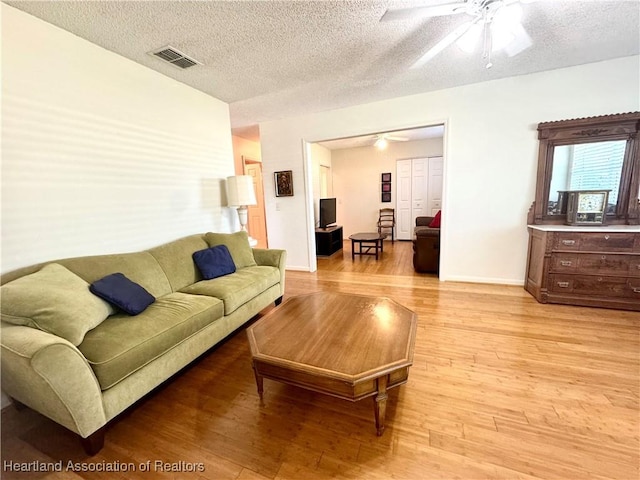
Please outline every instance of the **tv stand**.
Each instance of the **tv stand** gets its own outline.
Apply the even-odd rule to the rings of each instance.
[[[316,253],[317,256],[330,256],[337,252],[343,248],[343,230],[342,226],[335,225],[337,226],[331,226],[324,228],[315,228]]]

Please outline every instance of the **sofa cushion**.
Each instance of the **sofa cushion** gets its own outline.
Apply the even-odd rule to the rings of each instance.
[[[90,364],[103,390],[108,389],[139,369],[173,348],[214,321],[223,317],[223,306],[221,301],[212,297],[192,295],[181,293],[172,293],[159,298],[143,312],[134,318],[124,314],[116,314],[107,319],[98,327],[89,332],[78,347]]]
[[[88,331],[103,322],[114,310],[108,303],[89,292],[89,284],[81,278],[61,265],[53,263],[45,266],[37,272],[17,279],[2,286],[0,292],[2,300],[0,307],[2,321],[18,325],[23,325],[35,328],[57,335],[76,345],[80,344]]]
[[[161,267],[153,256],[146,252],[134,252],[136,253],[114,254],[73,258],[56,261],[85,280],[86,282],[91,283],[110,274],[117,272],[123,273],[126,277],[140,285],[155,297],[161,296],[171,292],[171,287]]]
[[[154,257],[161,268],[165,277],[170,284],[170,291],[175,292],[186,286],[194,283],[202,279],[201,275],[193,260],[192,256],[194,252],[211,247],[204,239],[203,234],[196,234],[176,240],[148,250],[148,253]]]
[[[253,251],[248,240],[248,235],[246,231],[241,231],[230,234],[209,232],[205,236],[205,240],[211,247],[219,245],[226,245],[230,252],[237,270],[251,266],[256,266],[257,264],[253,255]]]
[[[182,292],[199,295],[205,295],[218,298],[224,302],[224,314],[228,315],[234,312],[238,308],[280,281],[280,271],[277,267],[263,266],[255,266],[241,269],[232,274],[210,280],[204,280],[184,288]]]
[[[235,272],[236,268],[228,248],[224,245],[213,247],[198,251],[193,254],[193,259],[205,280],[211,279],[230,274]]]
[[[155,301],[154,297],[140,285],[132,281],[121,273],[114,273],[92,283],[89,288],[91,292],[101,298],[130,315],[137,315],[142,312]]]

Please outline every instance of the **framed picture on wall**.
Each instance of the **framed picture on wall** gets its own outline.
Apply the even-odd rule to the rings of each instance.
[[[294,196],[293,190],[292,171],[281,171],[274,173],[275,185],[275,189],[276,197],[289,196]]]
[[[384,192],[380,195],[382,195],[381,201],[384,203],[388,203],[391,202],[391,193]]]
[[[384,192],[391,192],[391,183],[382,183],[381,186],[381,191]]]
[[[382,173],[381,176],[381,182],[386,183],[390,183],[391,181],[391,173]]]

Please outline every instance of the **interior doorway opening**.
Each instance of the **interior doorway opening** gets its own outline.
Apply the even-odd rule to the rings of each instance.
[[[248,206],[248,221],[247,226],[251,237],[257,241],[257,248],[268,248],[268,237],[267,233],[265,208],[264,191],[262,175],[262,163],[244,156],[242,157],[243,169],[243,173],[252,177],[254,188],[256,195],[257,204]]]
[[[310,186],[309,191],[313,193],[307,195],[308,211],[313,212],[313,227],[317,226],[319,199],[328,196],[335,196],[337,204],[337,224],[343,226],[344,238],[348,238],[351,234],[363,232],[376,232],[380,208],[396,208],[397,182],[396,162],[402,159],[438,157],[442,159],[442,172],[444,168],[444,142],[445,126],[444,122],[438,124],[349,137],[318,141],[311,143],[307,143],[306,154],[307,181]],[[312,271],[317,270],[317,260],[315,254],[315,233],[310,230],[310,266]],[[392,176],[392,192],[388,191],[388,185],[382,186],[386,179],[383,174]],[[385,148],[379,148],[379,139],[384,136],[387,140]],[[322,189],[324,184],[331,184],[332,191]],[[323,159],[323,167],[318,166],[319,158]],[[442,203],[442,185],[439,200]],[[441,172],[441,186],[443,176]]]

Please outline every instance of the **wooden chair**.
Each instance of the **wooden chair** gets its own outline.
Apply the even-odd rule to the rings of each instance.
[[[394,242],[395,222],[395,209],[391,208],[384,208],[379,210],[379,218],[377,223],[378,233],[382,234],[384,229],[390,229],[391,233],[392,243]]]

